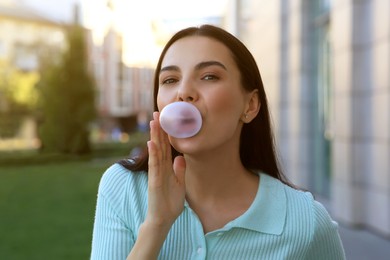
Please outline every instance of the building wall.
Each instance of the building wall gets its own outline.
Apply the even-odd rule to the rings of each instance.
[[[38,69],[39,61],[39,44],[48,47],[64,48],[65,30],[65,26],[54,22],[37,20],[32,17],[30,19],[26,18],[21,19],[18,15],[18,10],[11,14],[5,12],[4,6],[0,4],[0,60],[8,62],[14,66],[27,71],[34,71]],[[35,13],[31,12],[31,16]]]
[[[346,222],[366,225],[385,234],[390,235],[390,170],[389,166],[390,150],[390,106],[390,84],[389,79],[390,65],[390,33],[389,20],[390,6],[388,1],[372,0],[360,1],[342,1],[333,7],[332,13],[333,29],[332,40],[334,48],[333,55],[335,67],[334,87],[335,113],[333,146],[334,174],[332,185],[334,191],[332,199],[336,216]]]
[[[97,85],[98,91],[97,103],[99,112],[101,119],[101,128],[105,131],[121,128],[122,131],[129,131],[129,129],[125,129],[123,122],[128,122],[136,120],[138,125],[144,125],[152,113],[153,107],[153,99],[152,94],[154,69],[147,67],[138,67],[126,65],[123,61],[123,46],[122,37],[120,33],[111,28],[106,34],[102,45],[98,45],[89,40],[89,45],[91,64],[91,69],[94,75]]]
[[[328,205],[333,217],[340,222],[367,227],[385,235],[390,235],[390,63],[390,2],[379,0],[358,0],[328,1],[332,3],[327,12],[323,14],[317,12],[316,6],[327,1],[290,0],[267,1],[263,0],[237,0],[239,10],[238,35],[254,54],[261,72],[268,97],[276,129],[277,142],[286,175],[297,185],[310,190]],[[319,36],[321,32],[329,43],[329,53],[318,51],[322,47]],[[324,71],[327,63],[330,71]]]

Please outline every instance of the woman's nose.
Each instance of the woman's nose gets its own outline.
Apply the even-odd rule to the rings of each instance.
[[[196,90],[191,82],[185,82],[183,81],[178,91],[178,99],[179,101],[194,102],[197,98],[198,95],[197,94]]]
[[[188,95],[182,96],[184,95],[180,96],[179,97],[179,101],[183,101],[190,102],[194,101],[194,98],[192,96]]]

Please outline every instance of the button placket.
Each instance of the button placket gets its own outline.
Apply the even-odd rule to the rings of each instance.
[[[206,240],[205,236],[203,232],[203,228],[200,221],[198,217],[193,210],[189,207],[187,207],[189,213],[192,217],[191,218],[191,224],[193,232],[191,232],[195,243],[194,246],[193,253],[194,259],[206,259],[207,248],[206,245]]]
[[[224,234],[225,234],[225,231],[221,230],[217,231],[215,231],[206,235],[206,241],[208,254],[213,254],[211,253],[215,250],[216,246],[221,239],[222,239]]]

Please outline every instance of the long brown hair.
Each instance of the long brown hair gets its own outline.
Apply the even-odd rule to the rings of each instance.
[[[173,43],[185,37],[194,36],[202,36],[214,39],[223,44],[229,49],[240,72],[242,86],[249,92],[256,89],[258,90],[261,107],[259,112],[255,118],[249,123],[243,125],[240,140],[240,157],[244,167],[253,171],[261,171],[280,180],[285,183],[288,183],[279,166],[277,154],[275,150],[274,138],[271,123],[267,100],[259,69],[253,56],[243,43],[234,36],[223,29],[210,25],[203,25],[199,27],[191,27],[177,32],[168,42],[165,46],[160,56],[156,69],[154,77],[154,110],[158,112],[157,102],[157,98],[159,87],[159,73],[161,65],[167,51]],[[134,171],[148,171],[148,154],[146,148],[140,157],[129,160],[122,160],[118,162],[128,169]],[[172,146],[173,158],[179,154]]]

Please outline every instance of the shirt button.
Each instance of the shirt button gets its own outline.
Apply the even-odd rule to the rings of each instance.
[[[202,252],[202,247],[198,247],[197,252],[199,254],[203,253]]]

